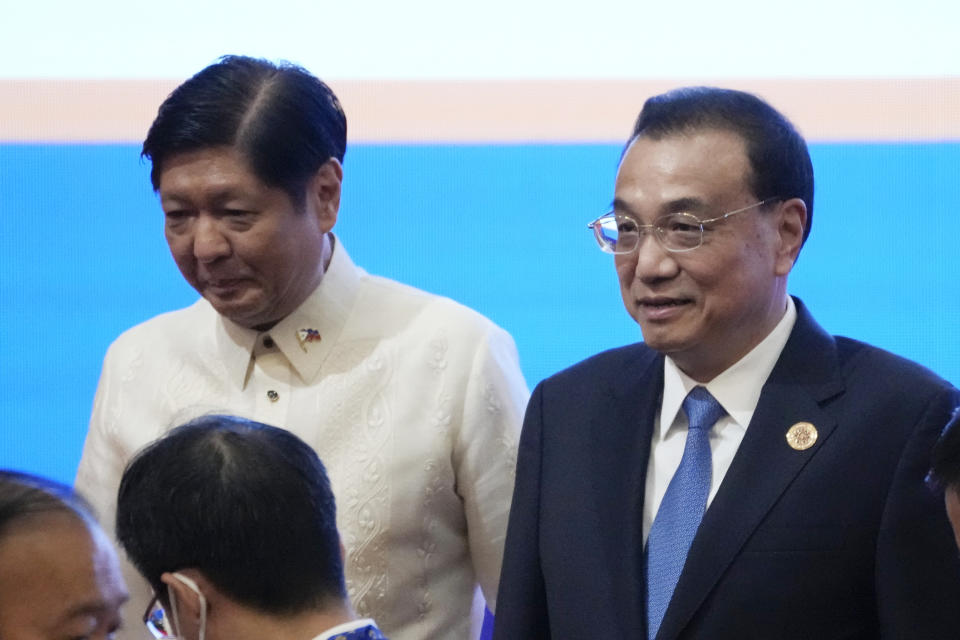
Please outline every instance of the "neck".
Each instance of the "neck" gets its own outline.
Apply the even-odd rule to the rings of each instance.
[[[334,240],[332,235],[329,232],[324,235],[321,257],[321,262],[323,266],[323,273],[325,273],[329,267],[332,257]]]
[[[242,607],[237,607],[231,611],[222,611],[223,615],[209,620],[207,636],[208,640],[261,640],[266,637],[275,640],[311,640],[328,629],[357,619],[355,614],[347,602],[337,602],[316,610],[312,610],[289,616],[278,616],[255,611]]]
[[[328,233],[323,236],[320,264],[316,275],[316,281],[310,289],[311,294],[315,290],[326,273],[329,267],[332,257],[334,240],[332,234]],[[281,317],[273,321],[256,325],[249,327],[259,332],[267,331],[271,329],[284,318]],[[303,303],[302,299],[298,305]]]
[[[785,315],[787,308],[787,296],[784,281],[769,304],[751,318],[745,318],[743,324],[738,327],[739,336],[731,336],[726,342],[726,348],[718,348],[712,345],[691,353],[669,354],[680,369],[687,375],[699,383],[706,384],[738,362],[768,337]],[[753,329],[743,329],[749,326]]]

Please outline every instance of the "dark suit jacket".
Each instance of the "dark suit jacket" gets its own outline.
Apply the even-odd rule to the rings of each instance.
[[[704,516],[657,638],[757,639],[762,640],[875,638],[960,639],[960,565],[941,499],[923,485],[931,447],[960,400],[959,391],[921,366],[860,342],[826,335],[797,299],[798,319],[784,350],[765,385],[751,423],[716,496]],[[493,635],[495,640],[645,638],[645,585],[642,546],[642,510],[652,430],[663,383],[663,357],[640,343],[600,354],[539,383],[532,396],[524,422]],[[820,436],[812,448],[797,452],[786,443],[787,428],[800,420],[814,424]]]

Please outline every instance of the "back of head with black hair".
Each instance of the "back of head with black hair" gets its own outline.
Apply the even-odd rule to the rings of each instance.
[[[334,499],[323,463],[309,446],[288,431],[240,418],[216,415],[202,417],[175,429],[137,454],[124,472],[119,489],[116,532],[119,541],[138,570],[161,596],[166,593],[160,575],[188,568],[198,569],[222,592],[238,603],[270,615],[290,615],[321,608],[346,597]]]
[[[342,163],[346,148],[346,117],[337,97],[327,85],[301,67],[287,63],[275,64],[265,60],[241,56],[227,56],[205,68],[176,88],[162,104],[144,142],[141,155],[152,161],[151,179],[154,189],[158,189],[165,161],[176,154],[222,146],[234,147],[248,163],[259,180],[268,186],[283,189],[298,207],[303,206],[307,182],[327,160],[335,158]]]
[[[812,164],[805,141],[792,124],[779,112],[757,96],[741,91],[711,87],[685,87],[649,98],[645,103],[639,115],[627,146],[639,137],[657,139],[676,134],[685,134],[708,129],[722,130],[737,134],[744,140],[752,172],[748,183],[758,200],[800,198],[806,203],[807,218],[803,241],[807,240],[812,224],[814,197],[814,178]]]
[[[0,470],[0,539],[10,527],[22,520],[35,515],[50,513],[65,513],[76,517],[86,523],[94,523],[95,519],[92,509],[88,503],[68,486],[35,475],[14,471]]]
[[[943,430],[939,439],[934,447],[932,455],[932,465],[928,479],[935,487],[945,490],[950,490],[960,494],[960,407],[956,407],[951,419]]]

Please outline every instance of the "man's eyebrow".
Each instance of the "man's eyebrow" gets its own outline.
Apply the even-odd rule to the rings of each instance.
[[[104,600],[94,600],[80,603],[72,607],[65,612],[61,618],[65,620],[84,615],[94,615],[109,611],[126,603],[129,599],[129,594],[125,593],[118,597],[115,603],[108,602]]]
[[[249,201],[251,198],[250,194],[244,192],[238,188],[230,187],[225,187],[225,188],[213,191],[210,196],[210,199],[215,206],[222,206],[229,201],[238,200],[242,200]]]
[[[669,202],[664,206],[664,210],[670,213],[687,212],[702,211],[707,208],[705,203],[702,199],[694,197],[685,197],[673,200]]]
[[[668,202],[661,206],[659,215],[666,213],[690,212],[701,211],[707,208],[706,204],[702,199],[695,197],[683,197]],[[625,201],[619,198],[614,198],[611,204],[611,210],[615,212],[623,212],[638,219],[641,218],[632,207]]]
[[[179,204],[183,199],[178,194],[174,193],[160,193],[160,201],[162,205],[167,204]]]
[[[207,197],[214,206],[223,206],[223,204],[232,200],[242,199],[249,200],[251,194],[247,194],[234,187],[224,187],[215,190],[207,194]],[[178,205],[184,202],[189,202],[190,197],[174,192],[166,194],[162,194],[160,199],[162,204],[167,204]]]
[[[637,217],[635,212],[629,204],[620,198],[614,198],[611,203],[610,206],[611,211],[617,212],[618,211],[622,211],[629,214],[634,217]]]

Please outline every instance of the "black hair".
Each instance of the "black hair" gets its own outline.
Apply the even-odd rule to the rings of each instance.
[[[48,513],[65,513],[76,517],[86,523],[96,522],[93,511],[89,504],[70,487],[42,477],[26,473],[8,470],[0,470],[0,538],[14,524],[30,516]]]
[[[935,489],[950,490],[960,493],[960,407],[957,407],[934,447],[932,454],[932,465],[927,478],[928,485]]]
[[[814,177],[812,164],[806,143],[788,119],[758,96],[741,91],[711,87],[685,87],[649,98],[645,103],[636,121],[627,148],[636,138],[643,137],[656,140],[670,135],[688,133],[708,129],[725,130],[740,136],[744,140],[752,172],[748,183],[758,200],[801,198],[807,206],[807,218],[803,239],[805,244],[812,225],[814,198]]]
[[[298,437],[285,430],[233,416],[208,415],[182,425],[140,451],[125,469],[119,488],[116,527],[117,538],[135,566],[160,596],[166,593],[160,575],[192,567],[202,572],[219,590],[241,605],[274,615],[288,615],[321,608],[346,596],[334,498],[323,464],[313,450]]]
[[[165,161],[177,154],[221,146],[234,147],[249,164],[253,173],[267,186],[283,189],[298,207],[303,207],[307,182],[329,158],[335,158],[342,163],[346,148],[346,117],[337,97],[326,84],[300,66],[284,62],[277,64],[265,60],[242,56],[226,56],[199,72],[175,89],[161,105],[143,144],[141,156],[152,161],[151,180],[155,191],[158,187]]]

